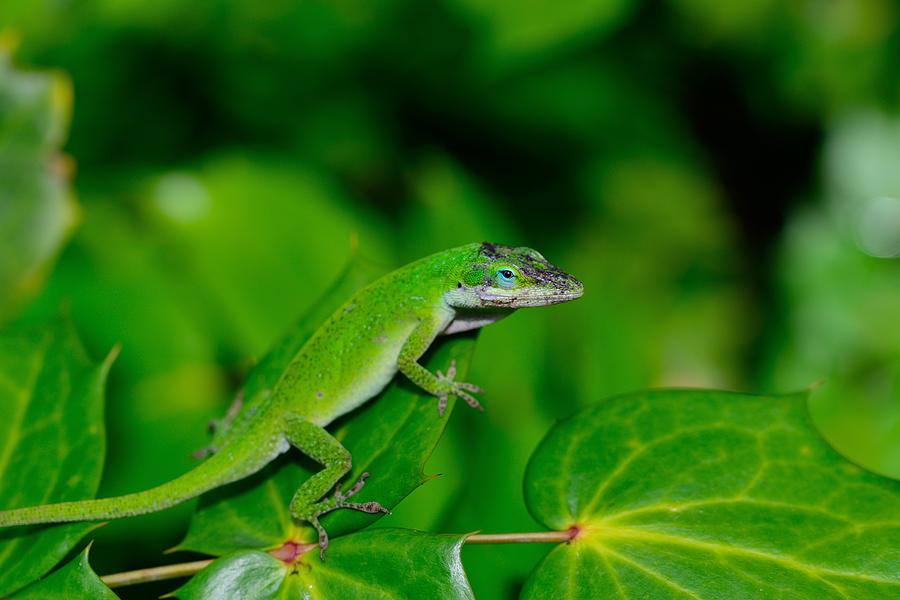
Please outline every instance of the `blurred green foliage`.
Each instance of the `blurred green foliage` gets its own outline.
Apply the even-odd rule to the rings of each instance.
[[[67,73],[75,93],[66,152],[73,160],[81,220],[55,264],[50,262],[74,220],[52,147],[62,139],[67,110],[63,83],[33,85],[48,98],[32,138],[36,182],[9,194],[26,170],[5,162],[7,142],[0,142],[0,318],[37,321],[66,304],[93,357],[121,342],[122,352],[111,373],[107,411],[109,455],[100,494],[130,491],[169,479],[191,467],[190,452],[206,444],[206,421],[222,413],[250,365],[332,282],[358,245],[364,255],[391,266],[452,245],[482,239],[533,246],[585,281],[586,297],[572,305],[517,315],[488,328],[479,340],[470,378],[487,389],[485,416],[458,411],[428,470],[442,473],[399,506],[391,524],[437,531],[511,531],[537,528],[521,501],[522,474],[531,451],[553,421],[605,395],[648,386],[669,385],[788,391],[828,379],[813,412],[840,451],[878,471],[900,477],[900,335],[898,116],[900,93],[898,6],[890,0],[836,0],[802,3],[695,0],[507,3],[498,0],[209,2],[93,0],[67,3],[8,0],[0,5],[3,47],[18,37],[17,63]],[[104,527],[90,557],[99,573],[162,562],[159,551],[178,542],[191,506]],[[478,598],[510,598],[546,547],[466,546],[462,557]],[[15,97],[0,98],[0,136],[8,129]],[[52,265],[48,284],[34,304],[22,306]],[[12,71],[0,65],[0,82],[8,84]]]
[[[0,32],[0,158],[0,238],[5,244],[0,259],[0,323],[5,322],[13,312],[40,289],[48,262],[58,250],[74,221],[75,209],[69,191],[66,161],[59,155],[59,148],[65,139],[71,107],[71,85],[61,72],[49,75],[21,73],[15,70],[10,58],[11,35]]]

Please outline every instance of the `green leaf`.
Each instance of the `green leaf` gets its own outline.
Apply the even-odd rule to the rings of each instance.
[[[353,468],[344,485],[352,485],[363,471],[371,475],[363,489],[354,498],[354,502],[377,501],[390,509],[429,478],[423,474],[424,465],[441,437],[455,402],[451,396],[444,418],[439,417],[435,398],[398,378],[380,396],[347,419],[336,430],[335,435],[353,455]],[[319,465],[292,452],[278,460],[260,474],[205,495],[192,520],[187,536],[177,548],[217,555],[243,549],[274,548],[288,541],[307,542],[317,538],[311,527],[294,523],[287,511],[292,496],[302,482],[320,469]],[[474,345],[475,334],[462,334],[438,342],[431,358],[424,363],[431,370],[445,370],[452,359],[456,359],[459,373],[465,374]],[[326,515],[320,520],[332,538],[367,526],[382,517],[351,510],[337,510]]]
[[[352,482],[365,470],[372,475],[355,500],[376,500],[388,507],[394,506],[428,478],[423,475],[424,465],[442,434],[453,405],[452,397],[444,419],[439,419],[435,400],[399,377],[381,396],[338,425],[336,435],[351,452],[355,466],[346,481]],[[220,555],[237,550],[279,547],[287,540],[306,541],[316,538],[311,529],[293,522],[286,510],[291,498],[301,483],[319,469],[318,465],[290,453],[255,476],[205,495],[192,519],[188,533],[177,549]],[[249,376],[242,389],[247,406],[265,397],[291,359],[324,320],[358,289],[376,278],[381,272],[380,268],[355,258],[326,294],[261,361]],[[460,373],[465,373],[474,344],[474,334],[440,341],[435,346],[428,368],[445,370],[451,359],[456,359]],[[346,509],[327,514],[321,521],[332,536],[363,528],[380,517]]]
[[[386,269],[355,254],[328,290],[269,351],[254,368],[248,376],[240,392],[246,400],[248,406],[267,396],[291,361],[321,324],[349,298],[357,291],[372,282],[383,274]]]
[[[474,598],[460,559],[460,550],[465,536],[435,535],[401,529],[374,529],[342,537],[334,541],[325,562],[320,561],[316,549],[304,553],[292,565],[261,551],[243,551],[218,559],[174,594],[182,600],[198,600],[212,598],[242,598],[246,600],[260,600],[280,598],[411,598]]]
[[[58,152],[65,138],[71,104],[71,84],[61,73],[26,73],[13,68],[9,55],[0,44],[0,182],[0,317],[3,321],[28,297],[34,295],[42,282],[46,267],[63,243],[75,220],[75,205],[70,195],[66,164]]]
[[[61,319],[45,327],[11,331],[0,335],[0,415],[0,475],[0,510],[94,497],[101,476],[105,443],[102,412],[104,385],[113,354],[103,364],[95,364],[88,359],[69,323]],[[0,596],[10,593],[43,575],[69,552],[79,539],[97,524],[75,523],[66,525],[0,529]]]
[[[806,395],[760,396],[685,390],[647,392],[616,397],[585,409],[552,428],[531,459],[525,478],[525,499],[534,517],[552,529],[578,531],[575,540],[552,550],[526,583],[523,598],[775,598],[900,598],[900,483],[864,471],[843,459],[812,429],[806,410]]]
[[[68,600],[114,600],[118,597],[103,583],[90,566],[88,558],[90,546],[67,564],[44,579],[29,586],[14,595],[11,600],[44,600],[48,598],[64,598]]]
[[[218,523],[223,519],[230,521],[238,520],[259,501],[271,503],[273,490],[277,495],[275,475],[285,468],[289,471],[280,478],[289,488],[291,476],[303,477],[292,470],[288,461],[280,460],[255,477],[238,483],[228,488],[205,495],[191,522],[188,533],[177,549],[191,549],[218,555],[237,549],[266,547],[280,545],[286,538],[278,533],[286,529],[292,531],[290,521],[284,514],[284,505],[277,504],[273,510],[255,514],[251,522],[242,522],[229,528],[230,538],[224,537]],[[381,269],[356,255],[324,295],[273,347],[250,373],[239,393],[246,410],[266,397],[292,358],[313,334],[318,326],[348,298],[357,290],[374,280],[382,273]],[[211,443],[214,447],[225,430],[219,430]]]

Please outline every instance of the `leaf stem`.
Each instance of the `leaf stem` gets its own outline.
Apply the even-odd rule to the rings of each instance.
[[[213,558],[191,562],[174,564],[141,569],[102,576],[101,579],[108,587],[113,588],[189,576],[195,574],[213,562]]]
[[[575,535],[571,529],[566,531],[557,531],[514,533],[488,534],[477,534],[469,536],[464,543],[471,544],[493,544],[516,543],[558,543],[567,542],[573,539]]]
[[[109,587],[113,588],[190,576],[195,574],[213,562],[213,558],[198,561],[141,569],[108,575],[101,577],[102,581]],[[474,534],[467,537],[464,543],[471,544],[543,543],[561,543],[571,541],[579,532],[574,528],[566,531],[554,531],[490,534]]]

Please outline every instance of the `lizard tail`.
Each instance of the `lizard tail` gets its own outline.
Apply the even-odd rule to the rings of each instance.
[[[178,504],[212,489],[248,476],[258,471],[274,457],[270,454],[266,455],[260,454],[248,457],[239,465],[235,465],[233,455],[215,454],[192,470],[177,478],[153,488],[147,490],[115,497],[58,503],[0,511],[0,528],[23,525],[116,519],[159,511]]]
[[[9,510],[0,512],[0,527],[5,527],[36,524],[106,520],[148,513],[170,507],[188,499],[189,498],[166,494],[167,483],[153,489],[121,496],[99,499],[65,502]]]

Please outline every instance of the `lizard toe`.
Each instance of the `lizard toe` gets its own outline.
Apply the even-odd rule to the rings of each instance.
[[[484,408],[476,398],[466,392],[458,390],[455,394],[456,395],[467,403],[471,407],[478,410],[483,412]]]

